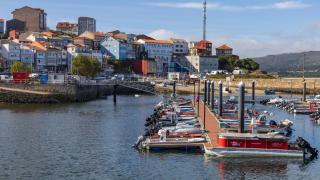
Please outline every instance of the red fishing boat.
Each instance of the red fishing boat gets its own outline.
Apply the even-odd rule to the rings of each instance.
[[[301,159],[304,155],[303,149],[295,145],[289,143],[287,137],[277,134],[262,134],[240,133],[220,133],[218,136],[218,146],[211,148],[205,148],[206,154],[218,156],[231,157],[301,157]]]

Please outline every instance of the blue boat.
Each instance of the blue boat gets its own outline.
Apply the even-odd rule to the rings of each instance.
[[[273,90],[267,89],[265,91],[265,95],[275,95],[277,93]]]

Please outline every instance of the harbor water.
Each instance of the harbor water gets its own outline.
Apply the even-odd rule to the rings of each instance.
[[[84,103],[59,105],[0,105],[0,179],[127,179],[264,179],[320,179],[320,160],[315,160],[308,164],[304,164],[302,160],[286,159],[259,159],[237,158],[223,159],[207,156],[200,152],[171,151],[165,152],[142,152],[130,147],[143,132],[145,120],[153,111],[153,106],[162,99],[154,96],[118,96],[116,105],[111,98]],[[257,109],[274,112],[274,119],[289,119],[294,121],[293,139],[302,136],[314,146],[320,150],[320,125],[315,124],[308,116],[302,115],[293,116],[274,107],[257,105]]]

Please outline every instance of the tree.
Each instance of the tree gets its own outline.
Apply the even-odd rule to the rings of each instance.
[[[73,74],[77,74],[83,76],[88,76],[93,77],[97,75],[101,70],[101,66],[99,61],[95,58],[90,57],[81,55],[78,55],[73,61],[72,68]]]
[[[11,73],[23,72],[27,72],[30,73],[31,71],[31,67],[28,66],[23,64],[24,63],[22,63],[18,61],[19,62],[15,62],[11,67]]]
[[[219,69],[226,70],[230,71],[230,72],[234,70],[235,69],[244,69],[250,71],[254,71],[259,69],[259,64],[257,63],[252,59],[248,58],[240,60],[237,58],[233,56],[221,56],[223,57],[219,57]]]

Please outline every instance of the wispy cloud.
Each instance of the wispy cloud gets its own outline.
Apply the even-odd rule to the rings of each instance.
[[[237,6],[227,5],[219,3],[208,3],[207,6],[208,9],[220,10],[229,11],[233,11],[254,10],[259,10],[274,9],[278,10],[295,9],[301,9],[311,7],[311,5],[309,4],[304,3],[300,1],[284,1],[275,3],[271,4],[259,5]],[[203,8],[203,4],[198,2],[187,2],[183,3],[169,2],[156,2],[154,3],[145,3],[146,5],[158,7],[169,8],[191,9],[201,9]]]
[[[306,4],[301,2],[302,1],[283,1],[285,2],[281,2],[273,4],[273,6],[272,7],[276,9],[298,9],[307,8],[311,6],[310,4]]]

